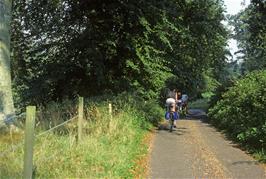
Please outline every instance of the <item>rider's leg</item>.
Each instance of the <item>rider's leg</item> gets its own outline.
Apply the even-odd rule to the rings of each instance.
[[[175,112],[175,116],[174,125],[175,128],[177,125],[177,121],[179,118],[179,113],[177,112]]]
[[[188,115],[189,110],[188,112],[188,103],[186,103],[186,112]]]

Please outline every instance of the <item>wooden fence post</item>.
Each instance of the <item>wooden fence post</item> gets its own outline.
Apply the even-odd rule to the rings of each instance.
[[[78,112],[78,142],[80,143],[82,139],[82,131],[83,119],[83,115],[84,109],[83,111],[84,102],[83,97],[79,97],[79,101]]]
[[[34,106],[27,106],[26,111],[26,121],[25,136],[25,140],[24,155],[24,159],[23,178],[26,179],[30,179],[32,178],[33,166],[33,155],[34,137],[35,119],[36,107]]]
[[[112,105],[113,104],[109,103],[109,111],[110,121],[112,121]]]

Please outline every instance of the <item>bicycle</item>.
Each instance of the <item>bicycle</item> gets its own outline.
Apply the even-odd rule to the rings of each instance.
[[[174,115],[176,115],[175,108],[174,104],[169,104],[171,105],[165,105],[166,109],[165,119],[170,121],[168,121],[169,123],[169,131],[172,132],[174,127],[174,121],[176,116]]]
[[[177,103],[177,108],[179,113],[182,118],[185,117],[186,117],[187,113],[187,104],[181,101]]]
[[[174,127],[174,112],[170,112],[169,125],[170,123],[169,131],[172,132]]]

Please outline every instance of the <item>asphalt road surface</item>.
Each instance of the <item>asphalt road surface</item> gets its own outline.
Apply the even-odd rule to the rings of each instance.
[[[167,129],[167,125],[165,124],[160,127],[156,132],[155,138],[153,142],[151,155],[150,168],[150,174],[149,178],[155,179],[158,178],[242,178],[249,179],[266,178],[266,168],[260,164],[234,144],[226,139],[222,134],[218,132],[208,124],[199,119],[204,119],[205,113],[200,110],[190,110],[191,115],[186,119],[182,119],[178,121],[176,130],[171,133]]]

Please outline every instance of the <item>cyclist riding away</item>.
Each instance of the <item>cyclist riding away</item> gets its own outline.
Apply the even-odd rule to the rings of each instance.
[[[185,113],[186,115],[188,112],[188,95],[186,94],[182,94],[181,98],[182,104],[182,109]]]
[[[172,90],[174,91],[170,91],[167,96],[166,105],[166,110],[165,119],[168,120],[170,119],[171,113],[173,114],[174,122],[174,127],[176,127],[176,122],[179,117],[176,107],[176,99],[177,95],[176,90]]]
[[[182,95],[181,97],[181,92],[177,92],[176,97],[176,104],[177,110],[180,114],[181,110],[182,104],[182,98],[181,100]]]

